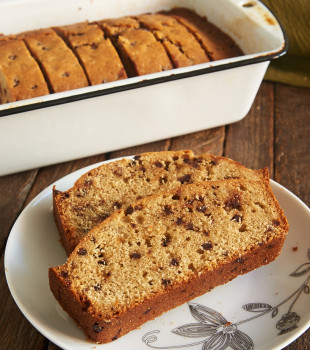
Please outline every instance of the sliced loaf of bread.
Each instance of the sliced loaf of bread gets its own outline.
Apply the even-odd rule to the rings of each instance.
[[[57,191],[54,187],[54,216],[63,244],[68,255],[70,254],[83,236],[91,229],[109,216],[116,210],[126,207],[137,199],[176,187],[182,184],[193,183],[209,180],[214,180],[236,178],[244,178],[254,180],[259,180],[263,178],[268,178],[268,169],[255,171],[247,168],[233,160],[208,154],[197,156],[190,150],[183,151],[170,151],[145,153],[131,158],[127,158],[113,162],[104,164],[90,171],[77,180],[72,188],[63,192]]]
[[[49,277],[50,287],[55,297],[63,308],[75,321],[91,341],[105,343],[112,341],[168,310],[184,303],[240,275],[248,272],[274,260],[280,252],[288,230],[288,223],[271,190],[268,181],[236,180],[232,179],[184,185],[172,190],[146,197],[116,212],[84,236],[64,265],[49,269]]]

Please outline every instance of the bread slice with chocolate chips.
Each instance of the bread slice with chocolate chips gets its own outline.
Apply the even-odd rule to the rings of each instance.
[[[288,230],[288,223],[271,190],[267,181],[236,180],[232,179],[184,185],[176,189],[146,197],[116,212],[84,236],[64,265],[49,269],[50,287],[55,297],[63,308],[82,329],[91,341],[105,343],[112,341],[138,327],[145,322],[206,292],[237,277],[272,261],[279,255]]]
[[[104,33],[97,24],[85,22],[76,24],[54,28],[56,31],[64,40],[75,53],[84,69],[90,85],[100,84],[110,82],[127,78],[127,74],[115,48],[112,44],[109,38],[105,38]]]
[[[192,151],[169,151],[144,153],[133,158],[128,158],[101,165],[85,174],[79,179],[71,189],[63,192],[58,191],[54,188],[53,194],[54,198],[54,214],[57,226],[61,236],[62,241],[68,256],[80,240],[88,231],[112,214],[116,210],[126,207],[139,198],[154,194],[159,191],[164,191],[188,183],[194,183],[209,180],[236,178],[245,178],[255,180],[259,180],[263,178],[268,178],[268,170],[250,170],[239,163],[224,157],[218,157],[207,154],[196,157]]]

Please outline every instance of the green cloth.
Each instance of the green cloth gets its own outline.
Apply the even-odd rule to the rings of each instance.
[[[289,43],[289,48],[287,53],[283,56],[272,61],[265,76],[266,80],[304,87],[310,87],[310,0],[263,0],[264,4],[269,7],[271,11],[275,14],[287,35]]]

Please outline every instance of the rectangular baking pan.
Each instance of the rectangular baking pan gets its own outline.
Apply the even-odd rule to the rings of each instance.
[[[206,17],[234,39],[244,52],[244,56],[201,64],[98,85],[0,105],[0,176],[34,168],[101,153],[211,128],[236,122],[245,117],[252,104],[270,61],[284,54],[288,45],[286,36],[278,20],[263,3],[257,0],[146,0],[142,1],[122,0],[0,0],[0,34],[14,34],[29,30],[123,16],[170,9],[174,7],[187,7]]]

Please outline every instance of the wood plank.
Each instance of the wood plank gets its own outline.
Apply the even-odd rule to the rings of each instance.
[[[310,89],[294,87],[278,84],[275,91],[276,104],[275,113],[275,129],[276,133],[275,146],[275,179],[284,186],[293,192],[310,207],[310,112]]]
[[[195,154],[200,155],[198,154],[208,153],[216,155],[223,155],[223,150],[225,135],[225,127],[223,126],[221,127],[215,128],[194,133],[178,137],[172,139],[171,142],[170,150],[174,150],[189,149],[193,150]]]
[[[170,145],[170,139],[166,139],[168,140],[162,140],[132,147],[119,150],[110,153],[109,155],[109,159],[111,159],[133,155],[137,155],[141,153],[147,152],[151,152],[164,151],[168,150]]]
[[[33,171],[29,171],[6,176],[0,177],[0,242],[0,254],[4,251],[5,243],[10,231],[13,224],[20,213],[23,206],[25,202],[27,196],[35,180],[37,173],[36,169]]]
[[[25,204],[26,205],[38,194],[47,187],[59,179],[77,170],[82,168],[105,160],[107,156],[104,154],[101,154],[86,158],[80,159],[59,164],[46,167],[42,168],[38,173],[36,180],[33,185],[27,197]]]
[[[255,99],[252,107],[246,117],[239,122],[227,126],[224,155],[242,163],[246,166],[255,169],[262,168],[267,166],[270,172],[270,176],[273,177],[274,170],[273,163],[274,137],[274,123],[273,119],[274,109],[274,91],[273,84],[264,82],[261,86]]]

